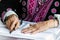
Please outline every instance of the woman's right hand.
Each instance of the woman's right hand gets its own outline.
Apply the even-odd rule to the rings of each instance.
[[[8,16],[8,20],[6,22],[6,26],[10,31],[10,32],[18,28],[20,24],[19,19],[16,15],[12,14],[13,15]]]

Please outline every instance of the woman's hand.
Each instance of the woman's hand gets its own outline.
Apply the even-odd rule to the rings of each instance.
[[[56,20],[50,20],[48,21],[39,22],[36,24],[31,25],[30,23],[30,27],[26,28],[21,31],[24,33],[32,33],[33,34],[41,32],[53,27],[57,26],[58,24]],[[55,24],[56,22],[56,26]]]
[[[11,31],[10,32],[18,28],[20,24],[18,17],[15,15],[13,14],[9,16],[7,22],[6,20],[6,24],[7,28]]]

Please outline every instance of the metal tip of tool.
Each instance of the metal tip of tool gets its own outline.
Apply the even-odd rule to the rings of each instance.
[[[21,25],[23,21],[22,18],[20,23]]]
[[[13,30],[14,32],[15,28],[12,28],[14,29],[10,31],[11,34]]]
[[[10,33],[11,35],[11,30]]]
[[[11,32],[10,31],[10,33],[11,33]]]
[[[12,32],[13,31],[10,31],[10,35]]]

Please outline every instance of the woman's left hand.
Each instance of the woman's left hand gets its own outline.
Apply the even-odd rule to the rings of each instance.
[[[30,27],[26,28],[22,30],[22,33],[28,33],[35,34],[46,30],[50,28],[57,27],[58,23],[57,20],[49,20],[47,21],[39,22],[36,24],[31,25],[30,23]],[[55,24],[56,24],[56,25],[55,26]]]
[[[39,22],[36,24],[32,24],[34,25],[30,24],[30,27],[26,28],[22,30],[22,33],[30,33],[34,34],[40,32],[41,32],[49,28],[48,23],[46,22]]]

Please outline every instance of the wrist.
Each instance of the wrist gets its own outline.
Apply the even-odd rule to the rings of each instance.
[[[58,27],[59,23],[59,21],[55,19],[55,23],[54,21],[55,27]]]
[[[58,21],[55,19],[50,19],[52,20],[48,20],[48,27],[51,28],[59,26],[58,25]]]

